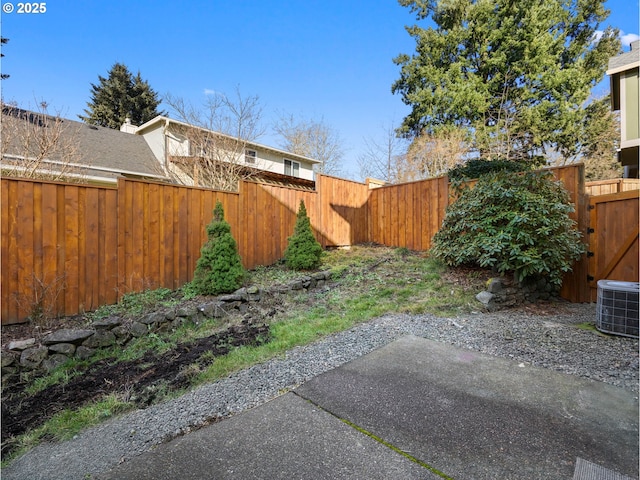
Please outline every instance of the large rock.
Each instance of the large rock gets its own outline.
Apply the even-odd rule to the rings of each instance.
[[[35,342],[35,338],[29,338],[29,339],[14,341],[10,342],[7,348],[10,350],[19,351],[21,351],[31,347],[35,345],[36,341]]]
[[[67,356],[59,353],[51,355],[43,361],[42,366],[48,371],[52,371],[57,367],[65,363],[70,359]]]
[[[164,313],[158,312],[154,312],[143,317],[139,320],[141,324],[150,325],[156,325],[167,321],[166,317]]]
[[[120,318],[115,316],[110,316],[103,319],[97,320],[91,323],[91,327],[98,329],[111,329],[120,325],[122,322]]]
[[[303,283],[301,280],[295,280],[289,284],[290,289],[293,290],[300,290],[304,288]]]
[[[487,292],[495,294],[501,292],[503,289],[503,281],[499,278],[491,278],[487,283]]]
[[[99,348],[111,346],[116,343],[116,339],[115,334],[108,330],[97,330],[94,334],[86,339],[82,344],[83,346],[91,348]]]
[[[232,294],[228,294],[219,296],[218,299],[219,301],[228,303],[237,302],[241,302],[243,299],[243,294],[234,293]],[[245,289],[242,289],[242,292],[245,292]]]
[[[0,357],[0,364],[2,368],[7,367],[15,363],[16,359],[16,355],[4,351]]]
[[[20,357],[19,363],[22,367],[29,368],[36,368],[40,366],[40,365],[48,355],[48,348],[45,346],[39,346],[37,347],[29,348],[23,351]]]
[[[330,279],[331,275],[331,271],[324,271],[322,272],[318,272],[311,274],[311,277],[317,281],[326,280]]]
[[[186,318],[195,316],[199,313],[198,312],[197,308],[194,306],[187,306],[183,307],[179,307],[176,311],[176,316],[181,317]]]
[[[141,337],[148,334],[150,330],[148,326],[139,322],[133,322],[129,328],[129,332],[135,337]]]
[[[80,359],[81,360],[85,360],[91,357],[95,352],[95,350],[91,348],[84,346],[79,346],[76,350],[75,354],[76,358]]]
[[[79,344],[95,333],[95,330],[83,329],[61,329],[50,334],[44,337],[42,341],[43,345],[51,345],[57,343],[68,343]]]
[[[246,297],[248,301],[252,302],[256,302],[261,300],[261,293],[259,288],[255,286],[251,286],[246,288]]]
[[[57,344],[49,345],[49,350],[52,352],[65,355],[67,356],[71,356],[75,353],[76,347],[74,344],[68,343],[61,343]]]
[[[215,301],[203,304],[198,307],[201,312],[206,316],[212,318],[219,318],[223,317],[227,313],[224,308],[225,304],[221,301]]]
[[[119,344],[123,344],[127,342],[131,338],[131,334],[126,326],[120,325],[110,330],[116,337],[116,342]]]
[[[487,291],[482,291],[476,295],[476,299],[483,304],[488,307],[492,299],[494,298],[494,294]]]

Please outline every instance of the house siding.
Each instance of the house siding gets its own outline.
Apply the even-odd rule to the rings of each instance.
[[[281,174],[285,174],[285,169],[284,162],[285,158],[291,160],[298,162],[300,164],[299,177],[308,180],[314,180],[314,174],[312,165],[303,162],[291,156],[287,157],[283,155],[279,155],[274,152],[272,152],[256,149],[258,157],[257,164],[258,168]]]
[[[189,147],[188,139],[176,131],[176,123],[170,123],[169,132],[165,138],[165,124],[161,122],[153,122],[142,126],[137,134],[142,136],[159,162],[164,164],[166,160],[166,155],[173,156],[190,156],[196,154]],[[246,148],[256,151],[256,164],[246,164],[244,160],[244,151],[236,161],[240,164],[267,171],[284,175],[285,171],[284,162],[285,158],[298,162],[300,166],[298,178],[314,181],[313,163],[304,161],[300,156],[251,142]]]
[[[621,99],[624,106],[622,124],[622,147],[628,146],[626,144],[635,140],[634,145],[637,145],[640,137],[639,115],[638,74],[638,70],[636,69],[624,73],[621,77]]]
[[[165,164],[165,147],[163,135],[162,128],[147,131],[142,135],[152,152],[160,164],[163,165]]]

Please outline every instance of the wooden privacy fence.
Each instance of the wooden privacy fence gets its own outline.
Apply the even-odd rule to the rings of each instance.
[[[422,251],[430,248],[432,237],[440,228],[449,199],[449,186],[445,177],[372,189],[360,183],[319,174],[315,192],[242,181],[238,194],[198,188],[120,179],[116,188],[75,185],[9,178],[2,179],[2,243],[1,247],[2,277],[1,291],[2,324],[22,322],[36,307],[51,315],[69,315],[93,310],[101,305],[115,303],[125,293],[160,287],[175,289],[191,280],[201,248],[206,239],[205,227],[211,220],[216,201],[221,201],[246,268],[271,264],[281,259],[294,226],[300,200],[304,201],[316,236],[324,247],[370,242]],[[587,197],[584,193],[583,166],[573,166],[553,169],[554,175],[564,182],[576,207],[574,216],[585,235],[588,228]],[[562,295],[572,301],[589,301],[588,263],[585,257],[564,280]]]
[[[396,185],[392,185],[371,190],[367,211],[369,222],[369,241],[389,246],[404,247],[413,250],[421,251],[430,249],[432,236],[438,231],[443,221],[449,197],[449,186],[447,177],[442,177],[433,179]]]
[[[76,185],[10,178],[2,178],[1,312],[3,324],[20,322],[39,310],[48,315],[71,315],[93,310],[102,305],[115,303],[125,293],[160,287],[175,289],[191,280],[201,248],[206,240],[205,226],[211,221],[215,201],[221,201],[246,268],[271,264],[282,258],[288,237],[293,233],[299,202],[303,200],[319,240],[324,247],[365,242],[367,231],[365,210],[368,188],[360,183],[320,176],[314,192],[247,182],[241,182],[239,194],[189,187],[120,179],[116,188]]]
[[[589,195],[604,195],[640,189],[640,179],[634,179],[622,178],[616,179],[586,182],[585,192]]]

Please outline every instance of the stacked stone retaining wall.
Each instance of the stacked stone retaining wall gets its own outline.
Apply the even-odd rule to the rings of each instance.
[[[559,293],[558,289],[543,277],[528,280],[522,283],[519,282],[513,278],[505,277],[498,277],[488,279],[485,290],[476,295],[476,299],[482,303],[490,311],[495,311],[504,309],[527,303],[534,303],[539,300],[549,300],[553,298],[559,298]]]
[[[161,311],[149,313],[133,321],[128,321],[116,316],[110,316],[93,322],[85,328],[77,329],[61,329],[45,335],[39,342],[34,338],[11,342],[2,348],[1,363],[3,381],[13,377],[26,370],[50,371],[72,358],[84,360],[92,356],[99,350],[117,345],[124,346],[133,339],[155,332],[170,331],[188,322],[198,323],[208,318],[221,318],[233,313],[246,313],[252,303],[259,303],[267,296],[325,288],[332,275],[328,270],[304,276],[284,285],[279,285],[263,289],[253,286],[242,288],[232,293],[215,297],[209,301],[196,306],[179,306]]]

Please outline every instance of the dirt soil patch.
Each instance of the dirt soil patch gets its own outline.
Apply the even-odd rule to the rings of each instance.
[[[14,438],[43,424],[57,413],[67,409],[76,409],[110,394],[116,394],[140,408],[150,405],[158,395],[172,392],[188,387],[192,376],[198,371],[194,365],[203,367],[213,362],[215,357],[227,354],[232,348],[245,345],[258,345],[269,340],[269,327],[265,324],[254,324],[244,320],[240,325],[233,325],[223,332],[182,344],[161,354],[150,352],[135,360],[110,364],[114,359],[104,359],[91,365],[87,371],[71,379],[68,383],[52,385],[32,395],[27,395],[19,382],[5,387],[2,392],[2,422],[1,429],[3,458],[15,448]]]

